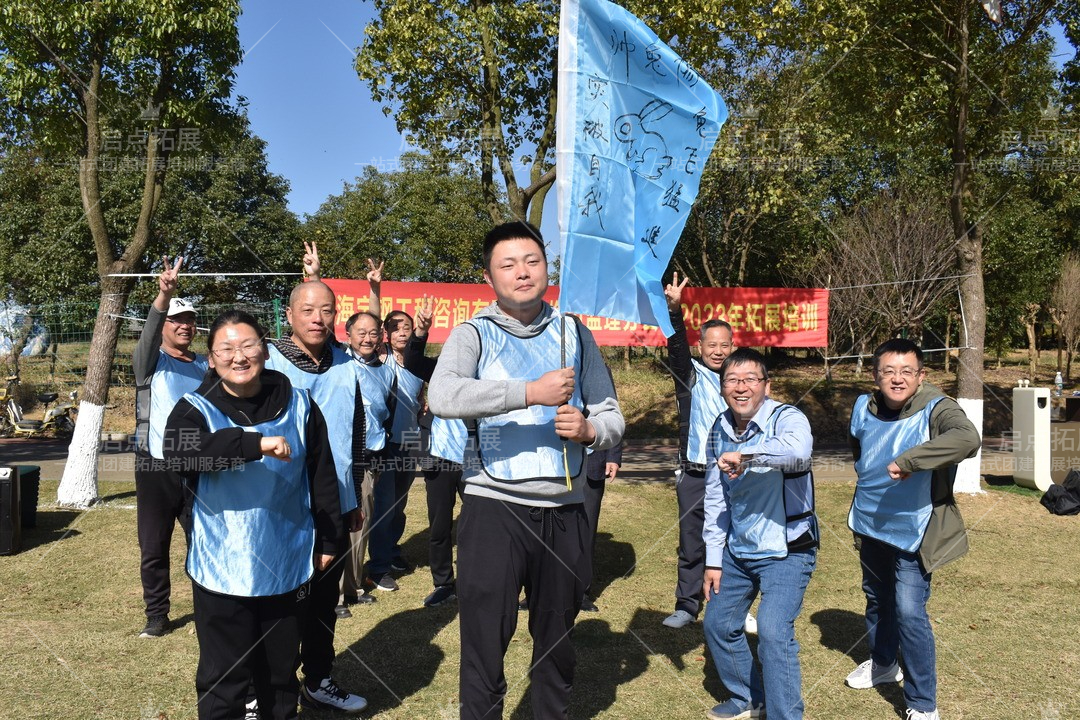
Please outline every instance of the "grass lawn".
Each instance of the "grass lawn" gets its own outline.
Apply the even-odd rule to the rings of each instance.
[[[18,555],[0,558],[0,645],[6,671],[0,679],[0,716],[15,718],[98,718],[134,720],[194,718],[197,644],[193,629],[190,586],[182,571],[183,541],[175,543],[173,616],[182,626],[160,641],[137,638],[143,622],[131,483],[103,484],[104,504],[82,514],[43,506]],[[1080,717],[1080,625],[1075,621],[1080,559],[1080,519],[1049,516],[1034,497],[992,490],[960,501],[972,535],[969,556],[937,573],[930,608],[937,638],[940,710],[946,719],[1014,717],[1060,719]],[[577,718],[701,718],[722,692],[703,646],[700,623],[677,632],[659,625],[672,608],[677,536],[675,495],[670,483],[617,483],[608,486],[602,514],[594,588],[601,613],[581,615],[574,637],[579,659],[571,716]],[[338,623],[337,680],[370,699],[369,717],[457,718],[458,631],[456,605],[428,610],[420,605],[431,584],[423,565],[392,594],[380,593],[376,604],[355,609],[354,618]],[[892,719],[903,715],[902,694],[897,686],[859,692],[844,688],[843,677],[866,656],[858,566],[844,522],[853,484],[834,480],[818,485],[819,509],[825,538],[796,632],[802,646],[803,682],[808,718]],[[506,717],[528,719],[527,674],[531,646],[523,615],[505,662],[509,689]],[[423,486],[418,481],[411,496],[406,552],[413,560],[426,557]],[[55,498],[55,483],[45,483],[40,497]]]

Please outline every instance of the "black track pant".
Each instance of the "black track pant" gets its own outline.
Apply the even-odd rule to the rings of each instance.
[[[296,675],[305,586],[283,595],[249,598],[213,593],[193,583],[194,614],[199,646],[199,658],[196,676],[198,720],[237,720],[244,717],[249,687],[253,682],[261,716],[265,719],[282,720],[296,718],[299,686]]]
[[[576,658],[570,635],[591,573],[589,552],[590,530],[582,504],[543,509],[466,494],[458,528],[458,582],[461,648],[460,691],[461,719],[501,718],[506,687],[503,658],[516,628],[519,592],[524,588],[529,608],[529,630],[533,640],[531,688],[533,719],[539,720],[567,719]]]

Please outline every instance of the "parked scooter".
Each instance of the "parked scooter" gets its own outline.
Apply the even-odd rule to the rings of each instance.
[[[0,436],[32,438],[51,434],[57,437],[70,437],[75,427],[75,417],[77,413],[77,391],[71,391],[68,395],[70,402],[63,403],[47,409],[43,420],[28,420],[24,418],[22,410],[15,397],[19,381],[18,374],[7,377],[7,387],[0,390],[0,400],[4,405],[3,412],[0,416]],[[58,399],[59,393],[54,392],[38,394],[38,401],[45,403],[52,403]]]

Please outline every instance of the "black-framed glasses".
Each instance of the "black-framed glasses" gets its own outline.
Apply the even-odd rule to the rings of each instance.
[[[726,378],[722,381],[723,387],[735,387],[741,383],[750,388],[756,387],[766,379],[762,377],[750,376],[752,377],[740,378]]]

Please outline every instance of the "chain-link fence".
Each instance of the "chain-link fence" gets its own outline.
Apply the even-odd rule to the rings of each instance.
[[[98,310],[97,303],[60,303],[36,306],[27,306],[9,302],[0,304],[0,369],[6,377],[18,374],[19,384],[15,392],[17,400],[31,418],[45,409],[36,397],[40,393],[57,391],[62,397],[81,386],[85,380],[94,325]],[[134,378],[132,357],[149,306],[129,306],[118,319],[118,337],[110,384],[109,410],[106,414],[106,429],[128,433],[134,426]],[[238,308],[249,312],[267,328],[271,338],[280,337],[285,326],[284,303],[277,300],[270,303],[226,305],[203,305],[197,307],[197,324],[201,332],[192,345],[195,352],[206,353],[205,333],[212,321],[223,311]]]

